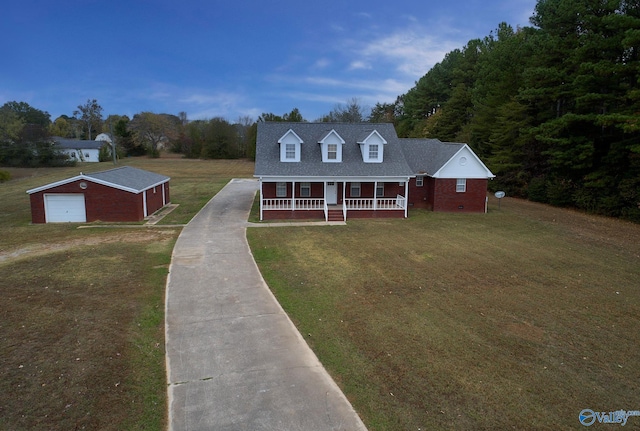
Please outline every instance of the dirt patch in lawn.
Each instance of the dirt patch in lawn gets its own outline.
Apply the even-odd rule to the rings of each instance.
[[[80,430],[163,429],[166,419],[163,314],[164,283],[172,249],[179,230],[121,230],[90,233],[84,237],[15,249],[2,253],[0,268],[0,296],[4,299],[0,314],[0,410],[0,429],[31,430]]]
[[[102,244],[121,243],[149,243],[162,242],[166,241],[175,235],[175,230],[171,229],[167,230],[156,230],[146,229],[127,232],[125,236],[121,232],[115,235],[112,233],[100,235],[95,235],[52,243],[35,244],[20,248],[17,248],[0,252],[0,265],[8,263],[12,263],[19,259],[30,258],[41,256],[51,253],[69,250],[82,246],[94,246]]]

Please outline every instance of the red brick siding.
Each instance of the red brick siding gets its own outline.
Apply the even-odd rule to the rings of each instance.
[[[85,197],[86,217],[88,223],[97,220],[115,222],[138,221],[143,220],[144,216],[143,209],[143,193],[136,194],[88,181],[84,181],[87,185],[86,189],[82,190],[78,184],[83,181],[79,180],[39,192],[30,195],[32,212],[32,223],[45,223],[44,194],[65,193],[83,193]],[[156,195],[159,195],[160,203],[162,199],[160,186],[158,186]],[[154,203],[157,198],[151,198]]]
[[[323,220],[325,219],[323,211],[308,210],[299,210],[295,211],[285,210],[265,210],[263,213],[263,220],[305,220],[312,219]],[[398,210],[380,210],[376,211],[370,210],[348,211],[347,219],[352,218],[404,218],[404,211]]]
[[[484,212],[487,189],[487,179],[466,179],[466,192],[456,192],[457,179],[435,179],[433,182],[433,210],[441,212]]]
[[[38,193],[34,193],[30,195],[31,211],[32,219],[32,223],[44,223],[46,222],[44,202],[43,193],[42,192]]]
[[[290,219],[294,220],[303,219],[312,219],[325,220],[324,211],[320,210],[299,210],[295,211],[287,210],[264,210],[263,213],[263,220],[288,220]]]
[[[162,192],[162,188],[165,187],[165,194],[168,188],[168,183],[157,186],[146,191],[147,207],[147,216],[152,214],[164,206]],[[169,203],[168,199],[166,202]]]
[[[384,184],[385,197],[395,197],[399,194],[404,196],[404,185],[401,185],[397,182],[388,182]],[[267,182],[263,182],[262,187],[262,193],[264,198],[276,198],[276,183]],[[316,198],[320,198],[324,197],[324,183],[320,182],[311,183],[311,197]],[[361,184],[361,192],[360,197],[373,197],[375,184],[362,182]],[[342,196],[343,182],[337,182],[338,196],[338,201],[341,202]],[[346,182],[346,196],[351,198],[351,183]],[[287,193],[286,198],[291,198],[291,193],[292,185],[289,181],[287,184]],[[300,198],[300,183],[296,183],[296,197]]]
[[[395,198],[399,194],[404,196],[405,192],[403,183],[401,186],[399,182],[386,182],[377,184],[384,184],[384,196],[377,196],[382,197]],[[360,182],[360,198],[373,198],[376,184],[372,182]],[[351,199],[351,183],[347,181],[346,188],[346,197]],[[339,183],[339,187],[342,188],[342,183]]]
[[[262,193],[264,198],[292,198],[292,183],[287,182],[287,191],[286,196],[277,197],[276,193],[277,189],[277,183],[265,182],[262,185]],[[324,183],[311,183],[311,195],[308,197],[316,198],[320,198],[324,197]],[[300,188],[301,190],[301,184],[296,181],[295,188],[295,194],[296,198],[302,198]]]
[[[408,201],[410,207],[417,208],[432,209],[433,205],[432,198],[433,194],[429,192],[433,189],[432,179],[429,177],[423,177],[423,185],[419,187],[416,184],[416,179],[412,178],[409,183]]]

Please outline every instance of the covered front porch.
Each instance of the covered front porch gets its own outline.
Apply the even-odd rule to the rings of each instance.
[[[327,221],[345,221],[350,217],[368,218],[377,217],[407,217],[407,208],[408,178],[370,180],[372,179],[338,179],[310,180],[272,179],[260,178],[260,219],[323,219]]]

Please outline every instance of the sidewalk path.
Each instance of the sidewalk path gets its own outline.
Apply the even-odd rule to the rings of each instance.
[[[166,341],[169,405],[169,431],[195,430],[282,431],[366,430],[349,403],[314,355],[266,286],[251,255],[245,236],[246,222],[258,185],[255,180],[231,180],[183,230],[174,248],[166,296]]]

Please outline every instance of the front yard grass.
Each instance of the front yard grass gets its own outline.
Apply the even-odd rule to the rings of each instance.
[[[327,369],[342,388],[370,430],[410,430],[579,429],[578,413],[587,408],[597,411],[638,410],[637,383],[640,379],[639,321],[640,311],[640,226],[506,198],[500,211],[494,210],[485,215],[442,214],[413,210],[407,220],[349,220],[347,226],[250,228],[248,233],[251,249],[271,289]]]
[[[164,336],[164,298],[166,278],[173,248],[181,229],[172,227],[156,228],[77,229],[78,224],[31,224],[29,199],[26,190],[86,172],[111,169],[112,163],[88,163],[72,168],[30,169],[11,169],[13,180],[0,184],[0,291],[3,303],[0,318],[0,430],[161,430],[166,428],[167,411]],[[167,225],[187,223],[232,177],[251,177],[254,163],[244,160],[222,161],[132,158],[120,161],[119,167],[125,164],[171,176],[171,201],[180,205],[160,223]]]

